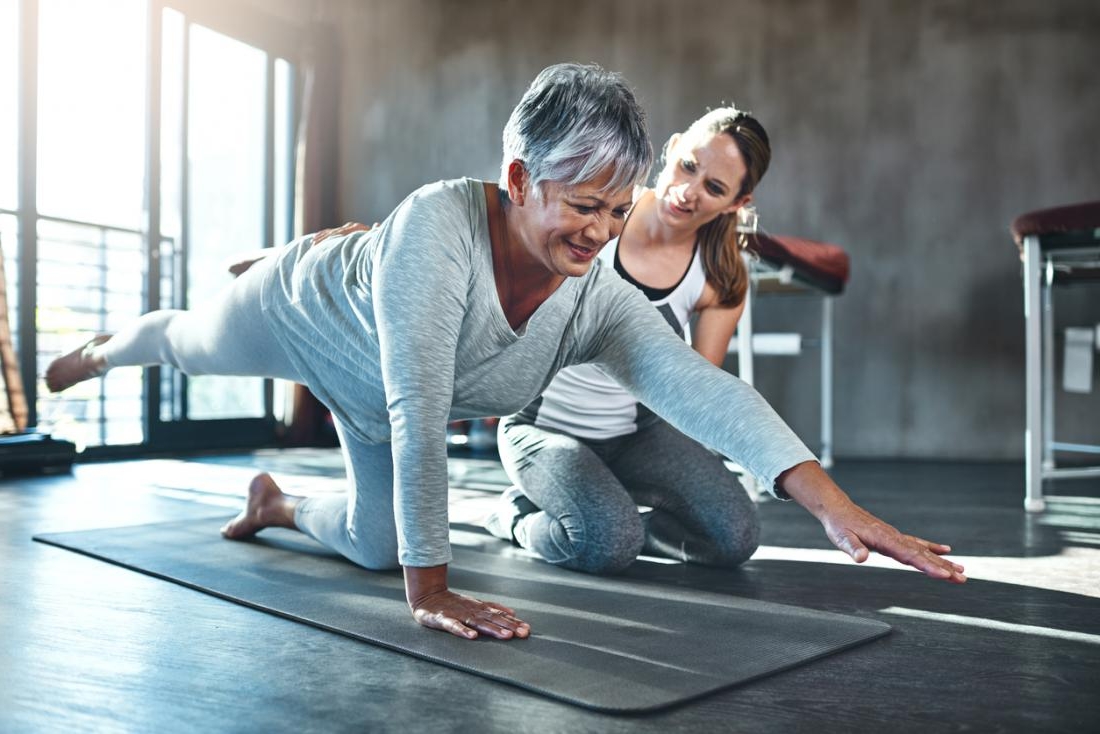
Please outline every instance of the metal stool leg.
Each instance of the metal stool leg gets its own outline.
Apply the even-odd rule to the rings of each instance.
[[[833,299],[829,295],[822,298],[821,359],[821,466],[827,469],[833,467],[833,373]]]
[[[753,385],[754,381],[753,358],[753,329],[754,285],[750,277],[745,297],[745,306],[737,328],[738,350],[738,376],[749,385]],[[753,268],[752,258],[747,254],[743,254],[742,257],[751,276]]]
[[[748,253],[743,253],[742,257],[750,277],[745,296],[745,306],[737,328],[738,350],[738,377],[751,386],[754,381],[753,358],[753,326],[754,286],[751,276],[753,269],[753,261]],[[742,483],[755,501],[767,496],[766,490],[759,486],[757,480],[746,471],[743,477]]]
[[[1026,415],[1025,448],[1025,509],[1030,512],[1042,512],[1045,508],[1042,483],[1043,423],[1042,388],[1042,330],[1041,295],[1043,274],[1040,269],[1039,240],[1034,236],[1024,237],[1024,290],[1026,361]]]
[[[1053,262],[1049,259],[1041,265],[1040,280],[1041,306],[1042,316],[1040,327],[1040,339],[1042,346],[1042,365],[1041,369],[1042,401],[1042,468],[1044,472],[1055,468],[1054,445],[1054,382],[1055,378],[1054,355],[1055,335],[1053,313]]]

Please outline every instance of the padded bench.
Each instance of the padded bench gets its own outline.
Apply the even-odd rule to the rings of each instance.
[[[1100,476],[1100,466],[1058,468],[1054,455],[1060,451],[1100,455],[1100,446],[1058,443],[1054,438],[1054,320],[1052,290],[1055,286],[1084,281],[1100,281],[1100,200],[1036,211],[1019,216],[1012,222],[1011,229],[1023,263],[1026,346],[1025,508],[1034,513],[1046,509],[1042,483],[1045,479],[1074,478]]]
[[[849,279],[850,261],[847,252],[837,245],[796,237],[753,232],[748,235],[748,251],[745,256],[751,279],[744,312],[739,324],[735,342],[739,360],[739,376],[751,385],[754,380],[754,355],[761,352],[762,336],[754,334],[753,317],[756,297],[765,294],[800,294],[820,297],[822,302],[820,337],[821,417],[821,448],[819,457],[823,466],[827,468],[833,465],[833,379],[832,370],[833,348],[833,298],[843,293]],[[772,353],[798,354],[801,346],[796,351],[780,351]]]

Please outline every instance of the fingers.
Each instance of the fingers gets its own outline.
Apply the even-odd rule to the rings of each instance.
[[[835,545],[858,563],[866,561],[872,550],[918,570],[932,578],[945,580],[955,583],[965,583],[964,567],[942,556],[951,550],[950,546],[903,534],[893,527],[866,513],[861,513],[846,522],[831,526],[829,534]]]
[[[943,555],[952,551],[950,545],[936,543],[914,536],[906,536],[931,551],[939,555]]]
[[[942,544],[934,543],[912,536],[896,533],[898,537],[877,550],[900,562],[911,566],[933,578],[947,580],[953,583],[964,583],[966,579],[963,566],[943,557],[942,554],[949,551],[950,547]]]
[[[480,632],[490,635],[499,639],[510,639],[514,637],[525,638],[530,635],[530,627],[525,623],[511,615],[499,610],[488,610],[477,614],[462,621],[464,626],[473,628]]]
[[[847,554],[857,563],[862,563],[867,560],[870,552],[854,533],[843,533],[837,537],[835,544],[838,548]]]
[[[474,639],[481,633],[500,639],[525,638],[530,635],[530,626],[514,616],[513,610],[506,606],[490,602],[484,602],[451,592],[433,595],[430,599],[414,610],[413,615],[417,622],[426,627],[442,630],[466,639]]]

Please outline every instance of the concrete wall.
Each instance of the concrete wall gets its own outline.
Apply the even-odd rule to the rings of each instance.
[[[1090,0],[746,0],[723,2],[640,0],[509,2],[501,0],[351,0],[324,4],[315,16],[338,27],[342,52],[340,217],[368,221],[383,217],[406,193],[429,180],[464,175],[496,178],[501,127],[528,82],[544,65],[561,60],[595,61],[623,73],[635,85],[657,145],[708,107],[730,100],[755,112],[771,133],[776,156],[757,196],[763,224],[768,230],[836,242],[848,248],[854,264],[850,289],[837,303],[836,449],[840,456],[1021,458],[1023,435],[1023,329],[1019,265],[1006,227],[1022,211],[1100,197],[1100,5]],[[769,359],[758,364],[760,389],[809,442],[817,438],[816,370],[812,360]],[[1066,440],[1100,439],[1100,399],[1094,395],[1060,404]],[[759,320],[765,327],[814,326],[814,304],[774,299],[761,304]],[[1068,294],[1070,325],[1100,322],[1100,290]]]

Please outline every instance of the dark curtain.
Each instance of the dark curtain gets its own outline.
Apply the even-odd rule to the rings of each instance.
[[[298,155],[298,199],[301,210],[300,222],[303,234],[337,225],[340,77],[340,58],[337,31],[330,25],[316,25],[311,32],[303,72],[300,76],[302,100]],[[287,444],[301,446],[334,445],[336,440],[327,410],[305,386],[297,385],[294,389],[292,418],[286,437]]]
[[[3,251],[0,247],[0,434],[19,433],[27,429],[28,410],[17,359],[14,352],[7,303],[6,280],[3,259]]]

